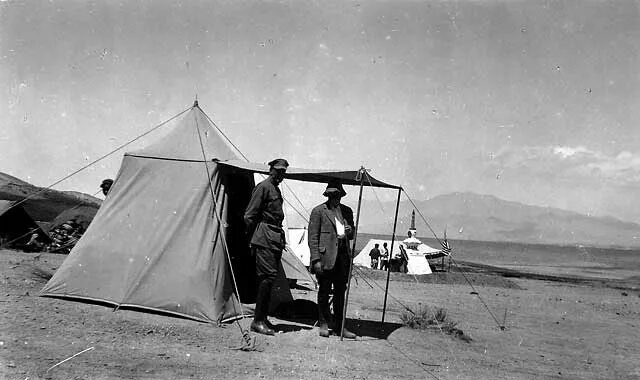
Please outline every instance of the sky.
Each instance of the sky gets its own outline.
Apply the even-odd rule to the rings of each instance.
[[[453,192],[473,192],[538,206],[556,207],[586,214],[640,222],[640,42],[640,1],[211,1],[4,1],[0,4],[0,171],[46,187],[124,144],[192,105],[196,95],[201,107],[248,158],[261,163],[283,156],[295,167],[356,169],[364,165],[376,178],[403,186],[415,201]],[[153,142],[154,132],[53,187],[95,194],[102,179],[116,176],[123,153]],[[381,191],[364,197],[394,200],[395,192]],[[303,192],[302,198],[314,203],[323,197],[309,197]]]

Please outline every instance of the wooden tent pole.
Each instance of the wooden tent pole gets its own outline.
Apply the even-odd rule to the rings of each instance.
[[[351,260],[350,261],[348,279],[346,293],[343,307],[342,324],[340,334],[340,340],[343,341],[343,334],[345,326],[347,309],[352,273],[353,262],[355,251],[360,216],[362,196],[363,190],[364,181],[364,177],[366,174],[366,169],[363,167],[361,167],[359,172],[360,178],[360,183],[359,194],[356,217],[355,228],[353,239],[352,247],[350,256]]]
[[[393,228],[392,238],[390,251],[387,260],[387,274],[385,292],[382,318],[381,323],[384,324],[386,310],[388,291],[390,276],[390,264],[393,253],[397,223],[400,199],[402,188],[398,189],[398,194],[396,207]]]

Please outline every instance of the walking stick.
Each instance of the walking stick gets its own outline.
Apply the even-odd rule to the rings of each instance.
[[[393,254],[393,250],[395,241],[395,236],[397,224],[397,220],[400,200],[401,194],[402,189],[399,189],[398,194],[396,207],[394,220],[390,252],[389,255],[389,263]],[[386,309],[388,292],[390,276],[390,268],[388,264],[387,268],[387,274],[385,292],[383,308],[382,318],[381,322],[384,327],[384,324]]]
[[[366,170],[362,165],[358,174],[360,182],[359,196],[357,210],[355,228],[352,247],[350,256],[350,261],[348,278],[347,287],[343,308],[342,322],[340,334],[340,340],[343,341],[344,330],[346,322],[346,317],[351,277],[352,277],[353,257],[353,252],[355,252],[360,214],[364,180],[364,175],[366,175]],[[348,248],[348,242],[347,245]]]

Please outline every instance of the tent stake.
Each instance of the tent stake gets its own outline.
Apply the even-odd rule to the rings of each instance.
[[[397,223],[400,199],[402,188],[398,189],[398,194],[396,207],[393,228],[392,238],[390,251],[387,260],[387,274],[385,292],[382,318],[381,323],[384,328],[384,323],[386,310],[388,291],[390,275],[390,264],[393,253]]]
[[[360,179],[360,183],[358,203],[356,215],[356,221],[351,252],[351,258],[349,268],[347,287],[343,308],[342,323],[340,334],[340,340],[343,341],[343,335],[346,322],[346,317],[349,294],[350,289],[350,285],[352,274],[353,262],[357,238],[357,235],[359,223],[362,197],[364,181],[364,175],[366,175],[366,170],[362,165],[359,172]]]

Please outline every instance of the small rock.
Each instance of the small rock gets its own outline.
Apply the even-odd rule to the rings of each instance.
[[[624,296],[628,296],[628,293],[626,292],[622,292],[621,295]]]

